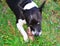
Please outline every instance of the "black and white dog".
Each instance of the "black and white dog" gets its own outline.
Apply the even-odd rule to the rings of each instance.
[[[16,17],[16,23],[17,27],[21,33],[25,41],[29,40],[28,39],[28,36],[26,32],[24,31],[23,24],[27,24],[28,26],[28,28],[29,26],[31,30],[33,35],[35,35],[40,36],[42,32],[41,30],[41,26],[42,14],[42,9],[46,1],[45,0],[39,8],[38,7],[32,0],[6,0],[6,1],[8,5],[14,13]]]

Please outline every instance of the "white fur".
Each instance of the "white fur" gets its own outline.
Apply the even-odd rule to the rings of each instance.
[[[26,41],[28,41],[28,36],[23,27],[23,24],[26,24],[26,21],[21,19],[19,19],[17,25],[17,27],[21,33],[24,39],[24,41],[28,42]]]
[[[42,33],[42,30],[39,34],[39,37]]]
[[[34,36],[36,32],[34,31],[32,31],[32,33]]]
[[[20,20],[19,18],[18,23],[21,23],[19,24],[23,26],[23,24],[26,24],[26,21],[21,19]]]
[[[38,7],[33,1],[30,3],[26,4],[24,8],[22,9],[26,10],[27,8],[27,10],[33,8],[34,7]]]
[[[37,31],[32,31],[32,34],[35,35]],[[39,32],[39,36],[43,33],[41,32],[43,31]]]

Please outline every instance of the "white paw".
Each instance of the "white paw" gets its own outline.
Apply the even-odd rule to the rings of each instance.
[[[24,36],[26,37],[23,37],[25,42],[26,42],[30,41],[28,40],[28,36]]]

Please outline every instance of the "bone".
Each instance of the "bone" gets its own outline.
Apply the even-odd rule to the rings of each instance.
[[[30,27],[28,27],[27,32],[28,36],[31,41],[34,41],[34,36],[31,31]]]

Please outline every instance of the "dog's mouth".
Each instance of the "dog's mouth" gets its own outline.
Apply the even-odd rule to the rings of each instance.
[[[37,25],[33,25],[28,28],[27,31],[28,36],[30,40],[34,41],[34,36],[41,36],[39,35],[41,31],[40,24],[35,24]],[[36,33],[34,35],[32,32],[32,31]]]
[[[33,35],[39,36],[39,34],[41,31],[41,25],[39,23],[35,25],[32,25],[30,26],[32,31],[34,32]]]

